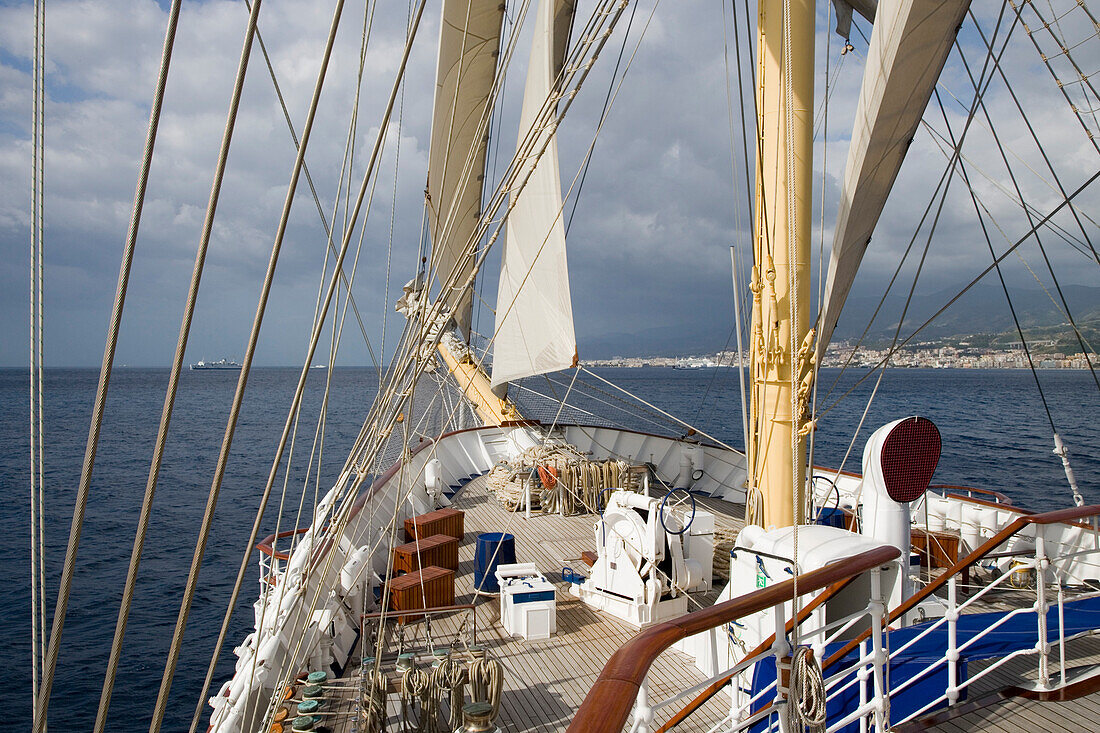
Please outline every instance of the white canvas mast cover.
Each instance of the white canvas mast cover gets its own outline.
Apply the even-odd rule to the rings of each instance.
[[[822,310],[819,319],[818,354],[824,352],[892,186],[955,39],[971,0],[946,0],[937,3],[924,0],[879,0],[850,144]]]
[[[521,165],[518,181],[522,181],[534,167],[509,216],[498,288],[492,381],[493,388],[516,379],[571,367],[577,355],[569,289],[557,144],[553,124],[556,115],[539,114],[551,94],[557,94],[557,81],[565,54],[574,6],[573,0],[540,0],[520,120],[519,145],[531,153]],[[523,145],[533,126],[545,122],[533,144]],[[545,143],[545,151],[535,159]]]
[[[481,215],[481,197],[489,129],[489,100],[494,84],[504,5],[501,0],[444,0],[441,26],[437,77],[429,154],[428,183],[428,217],[432,246],[431,270],[437,282],[445,282],[456,269],[459,273],[455,292],[444,299],[461,331],[468,334],[472,300],[470,294],[460,298],[460,291],[473,267],[473,257],[466,253]]]

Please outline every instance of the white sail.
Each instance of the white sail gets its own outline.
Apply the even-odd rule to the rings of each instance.
[[[473,259],[468,249],[479,221],[489,125],[489,101],[495,78],[504,4],[498,0],[444,0],[429,158],[428,184],[428,216],[432,245],[432,269],[437,282],[443,283],[457,271],[458,279],[454,281],[454,295],[444,298],[461,330],[467,332],[470,324],[471,296],[460,297],[460,291],[473,267]]]
[[[827,345],[886,200],[956,36],[956,32],[970,4],[970,0],[946,0],[940,3],[911,0],[881,0],[878,5],[849,151],[836,226],[823,306],[819,320],[818,353],[822,353]]]
[[[570,0],[540,0],[521,114],[519,140],[520,147],[531,152],[518,177],[521,182],[533,165],[533,169],[509,217],[498,288],[492,381],[493,388],[518,378],[555,371],[572,366],[576,357],[576,344],[570,300],[557,147],[553,124],[554,115],[539,115],[551,94],[556,93],[556,83],[564,58],[574,3]],[[538,131],[534,144],[523,144],[533,126],[547,121]],[[546,142],[542,156],[536,156]]]

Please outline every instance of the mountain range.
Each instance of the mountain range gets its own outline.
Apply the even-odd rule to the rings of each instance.
[[[736,348],[732,314],[718,314],[689,323],[644,329],[635,332],[580,336],[578,347],[583,359],[619,357],[694,355],[712,354],[720,350]],[[997,343],[1018,342],[1015,325],[999,282],[989,280],[978,283],[943,311],[912,340],[918,342],[980,334],[997,337]],[[1055,340],[1066,344],[1067,348],[1079,349],[1056,290],[1010,288],[1011,303],[1028,339]],[[1061,288],[1074,320],[1093,350],[1100,349],[1096,337],[1100,329],[1100,287],[1068,285]],[[960,285],[921,295],[913,295],[900,334],[903,340],[954,298],[964,286]],[[879,304],[880,297],[851,295],[834,334],[834,341],[860,338]],[[905,293],[887,298],[863,341],[870,346],[892,340],[905,306]]]

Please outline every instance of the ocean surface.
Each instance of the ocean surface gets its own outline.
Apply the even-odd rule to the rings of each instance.
[[[92,728],[164,397],[168,370],[122,368],[115,372],[102,433],[49,715],[51,730],[74,731]],[[844,467],[858,472],[865,438],[877,425],[915,413],[932,419],[942,431],[943,454],[933,482],[997,489],[1022,506],[1038,511],[1067,506],[1073,501],[1059,460],[1052,453],[1051,429],[1030,372],[1009,370],[893,370],[886,373]],[[238,372],[185,372],[175,409],[110,716],[111,731],[147,730]],[[296,369],[254,369],[233,447],[171,695],[165,730],[187,729],[290,403],[298,373]],[[31,711],[28,388],[26,370],[0,369],[0,485],[3,489],[0,577],[5,591],[0,597],[0,660],[15,678],[4,721],[13,730],[28,729]],[[586,375],[570,394],[578,406],[567,418],[580,421],[596,413],[633,429],[673,434],[687,430],[661,416],[660,409],[737,448],[743,444],[738,379],[735,370],[597,369],[625,393]],[[97,370],[50,369],[46,374],[46,516],[47,622],[53,611],[98,376]],[[1040,378],[1055,424],[1064,438],[1085,502],[1100,502],[1100,394],[1088,371],[1041,371]],[[378,373],[366,368],[333,369],[319,482],[322,494],[339,471],[373,397]],[[856,384],[865,372],[823,371],[817,404],[828,409],[819,422],[815,463],[835,467],[845,458],[875,380]],[[327,371],[312,369],[288,482],[299,490],[305,478]],[[232,671],[232,647],[246,635],[258,586],[255,552],[214,682],[214,690]],[[529,380],[517,396],[523,404],[534,391],[565,393],[569,378],[560,375],[549,380]],[[276,510],[268,511],[261,535],[274,530]],[[626,393],[645,398],[653,407],[639,406]]]

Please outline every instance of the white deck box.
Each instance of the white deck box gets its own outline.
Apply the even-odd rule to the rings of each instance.
[[[500,587],[501,623],[510,635],[520,637],[526,640],[547,639],[556,632],[556,598],[555,587],[530,563],[499,565],[494,574]]]

